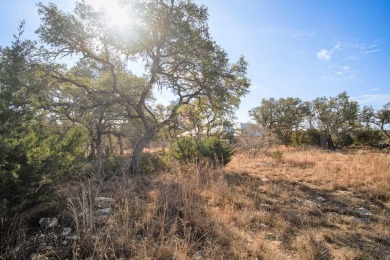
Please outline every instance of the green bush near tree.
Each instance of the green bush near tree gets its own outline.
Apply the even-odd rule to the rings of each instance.
[[[173,144],[170,150],[171,155],[180,162],[183,163],[198,162],[205,159],[209,161],[213,166],[223,166],[230,162],[232,156],[234,152],[232,148],[221,140],[215,137],[209,138],[187,137],[183,137]]]

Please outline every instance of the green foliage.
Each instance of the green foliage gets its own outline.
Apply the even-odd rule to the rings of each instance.
[[[279,150],[276,150],[272,152],[271,156],[275,161],[279,162],[281,161],[283,156],[283,152]]]
[[[160,154],[154,153],[144,153],[141,155],[140,162],[139,171],[142,173],[152,173],[157,171],[164,170],[166,167],[165,163]]]
[[[301,136],[300,137],[300,144],[302,144],[318,146],[320,145],[320,135],[321,135],[320,131],[314,128],[310,128],[303,132]]]
[[[354,131],[355,140],[356,144],[361,145],[372,145],[380,143],[382,140],[383,142],[383,137],[380,132],[381,131],[369,128],[367,129],[359,129]]]
[[[50,147],[51,151],[51,155],[48,159],[46,169],[55,172],[59,172],[62,176],[69,175],[73,173],[79,169],[82,162],[86,161],[86,154],[85,147],[88,140],[88,134],[85,128],[81,126],[77,126],[70,129],[61,135],[50,135],[46,141],[46,145]]]
[[[11,213],[30,206],[35,203],[42,200],[49,192],[45,185],[47,181],[43,173],[45,169],[45,162],[50,155],[50,148],[44,144],[46,137],[44,133],[36,128],[37,125],[38,113],[35,107],[36,95],[41,84],[42,78],[36,77],[37,73],[36,69],[37,65],[33,59],[33,54],[35,47],[32,41],[21,41],[24,24],[22,23],[19,28],[19,34],[15,36],[11,46],[0,49],[0,155],[0,199],[5,205],[6,214]]]
[[[41,200],[42,195],[42,189],[39,194],[35,192],[43,183],[43,175],[41,171],[44,167],[43,161],[46,159],[47,153],[46,149],[41,149],[42,141],[34,132],[29,131],[19,138],[1,136],[0,142],[2,153],[0,164],[0,200],[3,200],[10,205],[11,210],[16,210],[24,208]]]
[[[388,102],[380,109],[376,111],[370,106],[364,106],[361,113],[360,118],[361,116],[361,121],[367,125],[365,126],[370,126],[370,124],[372,124],[378,128],[387,138],[390,138],[390,133],[389,129],[390,121],[390,102]]]
[[[336,139],[342,137],[338,137],[339,133],[346,132],[350,129],[355,127],[358,119],[358,113],[359,107],[358,102],[350,100],[350,98],[346,92],[344,92],[334,97],[326,98],[328,97],[316,98],[313,102],[313,111],[318,122],[320,129],[329,135]]]
[[[353,144],[354,143],[354,139],[352,137],[349,133],[342,131],[344,132],[339,133],[337,137],[334,141],[337,146],[346,147],[347,147]]]
[[[249,113],[256,122],[263,127],[275,133],[279,141],[283,144],[288,145],[292,143],[296,137],[293,133],[297,134],[298,131],[302,129],[304,122],[310,114],[310,106],[309,102],[305,102],[298,98],[281,98],[277,100],[273,98],[262,100],[260,106],[254,108],[249,111]]]
[[[207,8],[189,1],[147,1],[135,0],[130,2],[124,1],[121,7],[135,15],[132,26],[133,30],[124,30],[119,38],[115,29],[107,27],[110,22],[102,11],[92,11],[91,6],[83,2],[77,4],[74,13],[65,13],[53,4],[38,4],[38,12],[41,18],[41,24],[37,32],[42,43],[47,49],[42,48],[44,57],[54,62],[48,64],[54,90],[47,92],[52,95],[50,107],[58,114],[76,123],[84,123],[89,128],[91,140],[95,141],[96,157],[101,158],[103,136],[111,133],[122,134],[119,130],[118,122],[128,122],[132,126],[140,122],[139,137],[131,147],[133,151],[130,172],[137,172],[142,151],[160,130],[171,123],[178,116],[180,107],[196,102],[199,108],[198,115],[194,115],[195,122],[205,118],[209,125],[213,126],[217,119],[229,117],[239,105],[241,97],[249,92],[250,81],[246,76],[247,63],[242,56],[236,63],[230,63],[227,53],[213,40],[208,31],[207,20]],[[174,93],[177,104],[160,109],[154,104],[153,93],[154,91]],[[144,70],[138,74],[143,76],[139,77],[132,73],[131,64],[140,56],[144,58],[136,60]],[[69,69],[61,65],[61,58],[75,57],[75,66]]]
[[[209,138],[205,139],[189,137],[183,137],[178,140],[170,149],[171,155],[179,161],[183,163],[198,162],[205,159],[210,161],[214,166],[220,165],[224,166],[230,161],[233,154],[233,149],[228,145],[224,143],[218,138]]]
[[[85,137],[83,130],[77,127],[67,132],[61,136],[57,136],[42,132],[31,126],[23,131],[18,137],[14,136],[0,136],[0,144],[2,152],[0,159],[0,200],[6,200],[10,205],[10,209],[15,210],[27,207],[44,200],[49,196],[51,191],[53,182],[58,182],[76,170],[79,165],[85,159],[83,146]]]

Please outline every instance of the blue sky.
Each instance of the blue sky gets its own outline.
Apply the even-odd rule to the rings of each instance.
[[[196,0],[196,2],[207,6],[209,11],[209,24],[211,35],[227,52],[233,63],[243,54],[249,63],[248,76],[252,82],[251,91],[243,100],[237,115],[239,121],[249,121],[248,110],[258,105],[262,98],[298,97],[304,100],[312,100],[317,97],[334,96],[345,91],[361,105],[372,105],[377,108],[390,101],[390,0],[329,0],[325,1],[303,0]],[[8,45],[20,21],[26,19],[26,38],[34,37],[33,31],[40,25],[34,0],[0,0],[0,46]],[[72,10],[75,2],[54,0],[64,10]]]

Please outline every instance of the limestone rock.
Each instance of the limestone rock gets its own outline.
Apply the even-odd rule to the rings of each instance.
[[[317,196],[317,201],[321,202],[325,202],[326,200],[326,199],[320,196],[318,198]]]
[[[72,228],[68,228],[64,227],[63,230],[62,235],[64,235],[64,236],[68,235],[72,232]]]
[[[372,215],[372,213],[366,209],[364,208],[358,208],[360,209],[356,209],[358,210],[356,211],[359,216],[364,217]]]
[[[46,229],[49,228],[53,228],[57,226],[58,226],[58,219],[54,217],[52,218],[41,218],[39,221],[39,223],[41,227]]]
[[[110,213],[111,209],[112,208],[101,208],[103,209],[99,209],[94,212],[98,215],[108,215]]]

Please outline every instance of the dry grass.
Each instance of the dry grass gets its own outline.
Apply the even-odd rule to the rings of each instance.
[[[79,239],[68,245],[67,252],[52,258],[95,259],[390,259],[390,156],[374,153],[343,154],[310,149],[306,150],[278,147],[284,154],[277,160],[264,154],[251,159],[239,154],[222,170],[211,169],[207,163],[189,166],[185,168],[171,167],[171,172],[145,176],[127,176],[117,177],[108,181],[92,180],[77,187],[73,185],[71,191],[61,195],[68,200],[68,212]],[[106,218],[98,219],[94,212],[96,208],[93,197],[106,196],[115,199],[112,211]],[[47,255],[44,250],[37,253]]]

